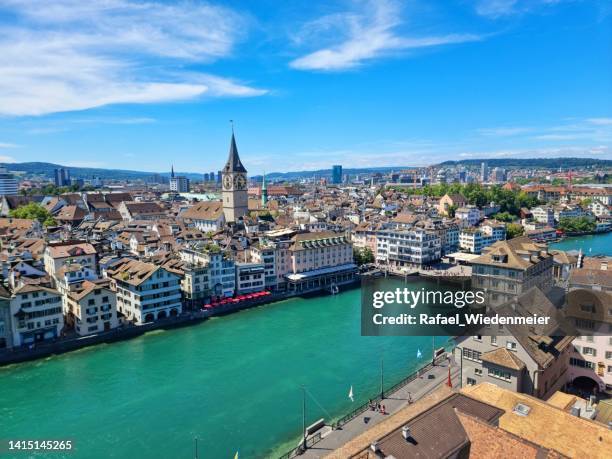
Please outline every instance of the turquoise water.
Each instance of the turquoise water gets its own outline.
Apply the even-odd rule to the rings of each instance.
[[[22,454],[13,457],[124,458],[153,458],[168,459],[193,458],[194,437],[199,437],[200,458],[232,458],[238,449],[242,458],[265,457],[296,446],[301,430],[301,384],[316,398],[307,400],[307,420],[310,424],[321,417],[340,417],[378,393],[380,386],[380,358],[384,359],[385,382],[390,386],[431,358],[431,337],[360,337],[360,290],[354,289],[335,296],[324,296],[306,299],[295,298],[176,330],[156,332],[128,341],[94,347],[44,360],[0,368],[0,439],[72,439],[76,447],[72,453]],[[386,288],[401,285],[401,281],[384,279],[382,283]],[[347,397],[352,384],[355,397],[354,404]],[[415,361],[418,347],[423,351],[423,360]],[[420,281],[412,284],[415,289],[429,284]],[[438,345],[445,345],[445,338],[438,338]]]
[[[577,250],[582,249],[583,253],[588,256],[603,255],[612,256],[612,232],[602,234],[582,236],[580,237],[570,237],[565,239],[558,243],[550,244],[550,248],[568,251],[569,250]]]

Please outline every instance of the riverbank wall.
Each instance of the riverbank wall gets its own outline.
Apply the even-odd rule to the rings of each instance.
[[[0,367],[49,357],[53,355],[58,355],[101,344],[108,344],[135,338],[156,330],[169,330],[198,324],[212,317],[228,315],[244,310],[262,306],[279,301],[296,297],[311,297],[326,294],[324,290],[319,289],[300,293],[281,293],[273,294],[258,300],[233,303],[215,309],[211,311],[196,311],[188,312],[177,317],[171,317],[140,325],[127,325],[105,332],[89,336],[64,338],[45,343],[40,343],[31,348],[23,347],[0,350]],[[339,286],[340,291],[360,287],[360,278],[353,282]]]

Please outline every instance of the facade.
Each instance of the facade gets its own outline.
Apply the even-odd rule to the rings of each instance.
[[[478,335],[474,336],[462,336],[454,338],[456,346],[453,352],[456,360],[461,366],[462,387],[482,383],[490,383],[514,392],[521,392],[543,399],[549,398],[554,392],[563,389],[568,379],[568,367],[574,336],[553,336],[541,335],[539,329],[527,333],[525,326],[500,325],[498,330],[488,334],[493,336]],[[533,288],[506,305],[499,312],[509,311],[513,316],[522,311],[527,315],[536,308],[540,310],[555,310],[554,306],[539,289]],[[562,335],[553,329],[550,333]]]
[[[498,241],[506,240],[506,232],[505,225],[491,222],[487,222],[476,228],[466,228],[462,229],[459,235],[459,244],[461,249],[470,253],[476,254],[480,254],[484,248]]]
[[[183,176],[176,176],[170,178],[170,191],[178,193],[188,193],[190,190],[190,180]]]
[[[69,170],[64,168],[59,168],[54,170],[54,184],[58,187],[70,186],[71,182]]]
[[[292,237],[288,251],[290,259],[290,272],[285,275],[289,290],[300,291],[318,290],[328,288],[332,289],[340,285],[352,282],[357,268],[353,261],[353,250],[352,245],[345,234],[330,232],[316,232],[312,233],[301,233]]]
[[[10,293],[2,286],[0,286],[0,349],[11,349],[13,346],[12,332],[11,309],[10,310],[11,297]]]
[[[481,212],[476,206],[472,205],[469,205],[458,208],[455,212],[455,217],[460,220],[462,226],[476,226],[481,218]]]
[[[118,323],[115,292],[111,290],[109,279],[94,281],[85,281],[71,289],[65,296],[65,301],[64,310],[66,317],[66,324],[72,326],[78,335],[83,336],[108,331],[117,327]]]
[[[576,289],[569,292],[567,296],[566,314],[574,323],[581,335],[576,337],[573,343],[573,351],[570,359],[569,380],[577,385],[582,381],[582,387],[591,384],[598,391],[612,391],[612,315],[610,311],[612,303],[612,294],[605,292],[581,289]]]
[[[237,262],[235,266],[236,284],[236,293],[237,295],[252,293],[261,291],[265,289],[265,282],[266,276],[265,271],[265,267],[263,263],[249,263]]]
[[[71,264],[77,264],[95,271],[97,270],[97,253],[95,248],[90,243],[81,241],[64,241],[66,242],[49,243],[45,249],[44,256],[44,264],[46,272],[53,278],[57,278],[57,274],[60,269],[66,265]]]
[[[181,294],[181,276],[164,268],[153,264],[135,260],[123,259],[115,265],[107,269],[107,276],[112,279],[111,285],[117,296],[117,311],[127,319],[138,325],[156,320],[179,315],[182,311]]]
[[[341,184],[342,182],[342,176],[343,174],[341,165],[335,165],[333,166],[332,167],[332,183],[335,184]]]
[[[18,195],[18,185],[16,180],[13,174],[9,173],[6,167],[0,167],[0,196],[7,195]]]
[[[199,230],[205,232],[215,232],[221,229],[225,223],[225,216],[223,203],[220,201],[202,201],[194,205],[186,210],[181,214],[181,218],[193,225]]]
[[[441,258],[441,244],[440,237],[433,233],[420,229],[388,229],[384,230],[379,230],[377,234],[377,252],[376,261],[394,267],[420,267],[436,261]]]
[[[459,194],[445,194],[439,201],[437,209],[440,215],[448,215],[449,208],[453,207],[456,209],[464,206],[468,204],[467,199],[463,195]]]
[[[13,343],[14,347],[29,345],[34,345],[39,342],[50,341],[60,337],[64,324],[64,320],[61,294],[57,291],[46,287],[31,285],[25,285],[13,291],[10,307]]]
[[[118,210],[122,218],[126,222],[131,222],[135,220],[157,220],[165,217],[165,214],[162,208],[155,202],[128,202],[124,201],[119,204],[117,211]]]
[[[193,297],[200,291],[206,290],[207,297],[233,297],[236,291],[235,261],[217,249],[215,249],[196,246],[194,249],[182,249],[179,255],[182,261],[198,267],[205,267],[206,271],[200,271],[198,275],[200,280],[192,281]]]
[[[486,295],[487,305],[496,306],[507,302],[533,287],[537,287],[546,293],[552,286],[553,280],[553,256],[549,254],[545,246],[534,243],[525,235],[511,240],[498,242],[484,249],[482,255],[472,261],[472,288],[484,291]]]
[[[278,282],[276,268],[276,256],[277,252],[276,248],[276,244],[266,240],[262,240],[256,245],[251,247],[250,250],[251,259],[256,263],[264,264],[265,287],[274,291],[277,287]]]
[[[229,223],[234,223],[243,217],[248,214],[247,171],[240,160],[234,134],[232,131],[232,135],[228,160],[223,170],[222,189],[223,211],[225,216],[225,220]]]

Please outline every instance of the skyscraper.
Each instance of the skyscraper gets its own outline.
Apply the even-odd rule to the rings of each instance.
[[[235,222],[248,213],[247,171],[240,160],[233,130],[232,134],[228,159],[226,164],[222,172],[223,177],[222,182],[222,187],[223,209],[226,221],[230,223]]]
[[[14,174],[9,173],[6,167],[0,167],[0,196],[5,195],[14,195],[18,194],[18,186],[17,181],[13,175]]]
[[[66,186],[70,186],[70,174],[68,169],[63,168],[59,168],[54,170],[54,181],[56,186],[59,187]]]
[[[342,182],[342,166],[340,165],[333,165],[332,168],[332,183],[335,184],[341,184]]]
[[[483,182],[483,183],[488,181],[488,167],[486,162],[482,162],[481,165],[481,182]]]

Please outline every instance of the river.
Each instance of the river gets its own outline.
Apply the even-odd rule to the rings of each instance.
[[[431,358],[432,344],[430,337],[361,337],[360,332],[360,289],[352,289],[333,296],[294,298],[180,329],[152,333],[127,341],[93,347],[43,360],[0,368],[0,439],[71,439],[76,447],[71,453],[39,453],[31,456],[22,454],[14,457],[131,458],[189,459],[194,457],[194,437],[199,437],[200,458],[232,458],[237,450],[242,458],[268,457],[295,446],[301,431],[301,384],[315,397],[307,400],[307,422],[340,417],[379,392],[381,362],[383,357],[385,386],[389,387]],[[380,279],[381,288],[393,288],[403,282],[395,279]],[[415,289],[433,285],[430,281],[419,280],[412,284]],[[348,392],[352,384],[356,401],[349,401]],[[423,359],[416,361],[417,348],[422,350]],[[446,344],[446,338],[438,338],[437,346]]]
[[[550,244],[550,248],[568,251],[581,249],[584,254],[588,256],[603,255],[612,256],[612,232],[607,233],[574,237],[568,237],[557,243]]]

